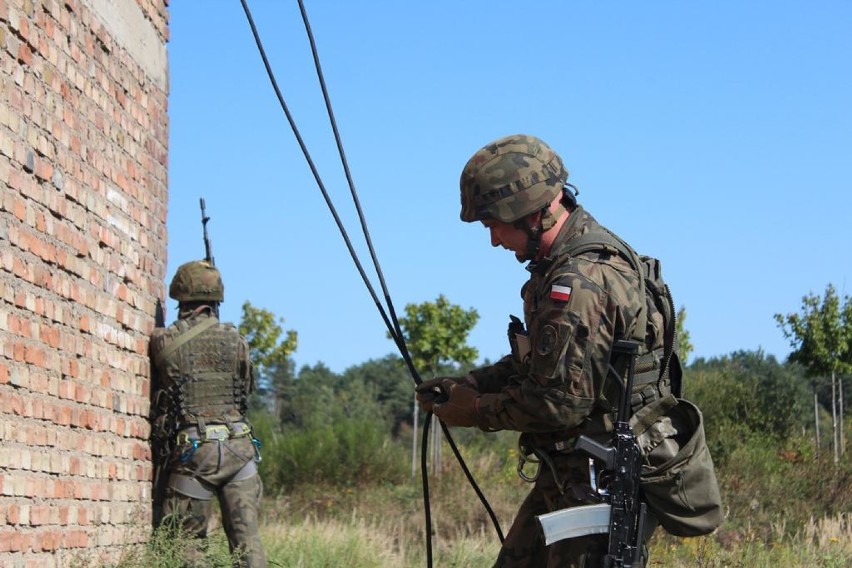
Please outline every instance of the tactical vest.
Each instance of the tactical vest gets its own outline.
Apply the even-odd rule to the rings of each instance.
[[[173,412],[181,428],[188,426],[198,426],[203,428],[206,424],[226,424],[245,420],[250,379],[249,374],[240,355],[241,336],[232,325],[219,323],[212,315],[209,319],[183,320],[176,322],[178,333],[167,340],[158,363],[165,374]]]
[[[640,285],[640,297],[645,296],[646,306],[636,314],[636,321],[631,338],[639,342],[642,347],[636,361],[634,387],[631,399],[631,407],[635,410],[660,397],[671,393],[677,397],[681,397],[681,386],[682,370],[679,358],[679,344],[676,340],[676,314],[672,297],[668,285],[662,280],[661,265],[658,259],[638,254],[619,237],[604,227],[600,226],[567,242],[557,252],[562,261],[554,264],[548,271],[548,278],[568,259],[590,252],[606,253],[623,257],[638,274]],[[648,343],[653,327],[649,320],[649,313],[652,307],[662,318],[662,329],[658,330],[664,340],[661,348]]]

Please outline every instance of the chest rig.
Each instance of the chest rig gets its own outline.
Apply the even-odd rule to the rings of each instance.
[[[244,420],[246,412],[250,378],[242,360],[240,349],[240,335],[231,325],[221,325],[213,316],[199,321],[177,322],[178,331],[165,346],[160,367],[166,370],[167,387],[174,416],[181,427],[197,426],[203,429],[207,424],[227,424]]]

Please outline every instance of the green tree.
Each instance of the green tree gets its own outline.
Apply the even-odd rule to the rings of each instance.
[[[808,421],[809,394],[803,366],[792,363],[781,364],[772,356],[759,351],[737,351],[729,355],[706,360],[699,358],[685,370],[684,384],[688,386],[688,398],[700,407],[705,418],[705,428],[712,455],[722,463],[742,444],[780,443],[798,434]]]
[[[852,373],[852,301],[849,296],[839,297],[833,285],[829,284],[822,298],[812,293],[803,297],[800,312],[785,315],[775,314],[775,319],[794,351],[789,356],[790,361],[802,364],[807,370],[808,376],[813,378],[815,414],[817,433],[817,448],[819,444],[818,398],[816,378],[831,376],[831,404],[832,410],[834,459],[837,464],[843,443],[842,420],[837,418],[837,399],[839,393],[841,413],[843,406],[842,382],[837,394],[837,376]]]
[[[467,336],[478,321],[479,315],[475,309],[464,310],[460,306],[451,304],[444,295],[439,295],[436,301],[417,304],[408,304],[405,308],[406,315],[399,320],[404,338],[412,357],[412,361],[417,369],[426,370],[430,376],[434,376],[442,365],[449,363],[456,363],[460,365],[471,365],[478,356],[478,350],[467,345]]]
[[[285,370],[290,368],[289,356],[297,349],[297,332],[292,330],[283,331],[284,318],[277,318],[268,310],[255,307],[247,300],[242,306],[242,316],[237,330],[247,339],[250,349],[252,361],[254,365],[260,394],[267,398],[283,392],[288,377],[287,373],[276,372],[280,369]],[[278,385],[275,381],[276,377],[283,380]]]
[[[271,388],[267,395],[268,406],[266,408],[271,412],[275,414],[279,422],[285,422],[292,421],[295,410],[296,379],[295,362],[292,357],[288,357],[285,363],[275,365],[268,373],[268,382]]]
[[[426,371],[429,378],[436,376],[440,370],[450,364],[456,364],[460,366],[470,366],[478,356],[478,350],[467,345],[467,336],[479,319],[478,312],[474,309],[465,310],[458,306],[450,303],[444,295],[439,295],[435,302],[405,305],[406,316],[400,319],[400,325],[415,368]],[[431,444],[430,452],[433,472],[441,474],[441,438],[437,420],[433,416]],[[417,407],[414,406],[413,417],[414,433],[412,443],[412,476],[415,475],[416,463],[417,413]]]
[[[336,408],[344,406],[342,402],[352,397],[338,392],[342,383],[341,377],[332,371],[323,362],[318,362],[313,366],[303,365],[293,383],[288,398],[290,403],[289,408],[282,408],[280,415],[285,418],[284,422],[300,428],[316,426],[328,422]]]
[[[402,424],[411,420],[412,409],[411,394],[414,385],[407,369],[399,356],[391,354],[379,359],[372,359],[358,365],[347,368],[343,374],[343,380],[348,385],[355,385],[371,393],[383,412],[392,422],[394,435],[399,434],[399,429]]]
[[[693,344],[690,341],[690,334],[684,324],[687,314],[685,306],[681,306],[676,315],[676,332],[678,339],[681,363],[685,366],[687,365],[689,356],[693,352],[694,348]]]

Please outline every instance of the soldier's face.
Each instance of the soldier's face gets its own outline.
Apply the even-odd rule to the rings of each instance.
[[[483,225],[489,230],[490,234],[491,244],[495,247],[500,246],[515,253],[516,257],[524,256],[527,252],[528,240],[528,236],[526,232],[512,224],[490,219],[483,221]]]

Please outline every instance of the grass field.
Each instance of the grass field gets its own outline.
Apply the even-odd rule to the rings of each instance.
[[[726,506],[726,521],[713,535],[686,539],[671,537],[659,529],[652,540],[650,567],[815,567],[836,568],[852,566],[852,490],[849,464],[836,468],[829,462],[801,463],[753,447],[733,456],[729,468],[718,472]],[[335,486],[302,485],[294,490],[264,497],[262,537],[271,567],[306,568],[402,568],[427,566],[422,488],[419,477],[394,483]],[[488,567],[494,563],[500,543],[490,519],[459,469],[448,461],[444,474],[430,481],[433,528],[433,567]],[[529,487],[515,476],[509,462],[486,452],[468,462],[505,532]],[[147,547],[129,549],[116,568],[182,567],[179,558],[187,539],[168,539],[155,537]],[[221,526],[214,519],[205,568],[228,567],[231,563]]]

